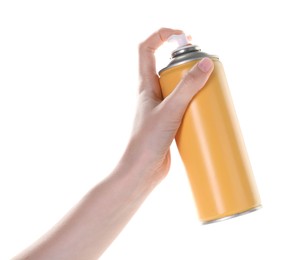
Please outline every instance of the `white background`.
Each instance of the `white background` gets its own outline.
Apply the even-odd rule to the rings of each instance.
[[[199,224],[186,175],[174,144],[172,151],[172,166],[168,178],[155,189],[129,224],[103,256],[102,260],[127,259],[141,260],[180,259],[184,260],[237,259],[290,259],[289,245],[290,219],[289,201],[290,195],[289,172],[290,139],[289,48],[290,44],[289,31],[290,18],[287,0],[265,1],[246,0],[242,1],[219,0],[180,1],[116,1],[0,1],[0,249],[0,259],[8,259],[34,241],[55,223],[94,185],[104,178],[114,167],[126,145],[130,134],[136,103],[138,83],[137,52],[138,44],[153,32],[161,27],[179,28],[192,35],[193,42],[200,45],[204,51],[218,55],[224,65],[236,109],[264,207],[257,212],[220,223],[203,226]],[[169,52],[165,45],[158,55],[158,70],[168,62]]]

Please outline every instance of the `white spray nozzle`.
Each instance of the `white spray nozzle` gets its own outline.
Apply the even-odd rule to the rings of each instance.
[[[177,35],[173,35],[169,37],[168,42],[176,42],[178,44],[178,48],[185,46],[189,44],[190,44],[186,35],[184,34],[181,34]]]

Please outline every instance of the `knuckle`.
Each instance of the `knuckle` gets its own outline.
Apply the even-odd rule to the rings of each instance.
[[[144,40],[143,42],[139,43],[139,44],[138,48],[139,52],[140,53],[144,51],[146,44]]]
[[[195,84],[196,84],[197,80],[197,75],[192,71],[188,71],[190,72],[187,72],[184,76],[182,80],[182,83],[186,86],[191,86]]]
[[[152,49],[149,45],[147,40],[144,41],[140,43],[138,48],[139,52],[139,56],[140,54],[149,53],[154,53],[154,49]]]
[[[165,27],[160,27],[158,31],[158,33],[160,33],[167,30],[169,29]]]
[[[161,38],[161,37],[163,34],[165,32],[169,29],[165,27],[161,27],[156,33],[158,34],[160,38]]]
[[[203,73],[201,73],[195,66],[195,68],[188,71],[184,76],[182,80],[184,85],[190,87],[201,85],[205,83],[207,76]]]

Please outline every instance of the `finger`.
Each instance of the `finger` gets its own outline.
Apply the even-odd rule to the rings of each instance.
[[[161,28],[161,29],[154,33],[152,35],[139,45],[139,69],[141,78],[145,78],[150,77],[148,78],[156,77],[156,68],[154,52],[172,35],[175,34],[180,34],[184,33],[180,30],[176,30],[167,28]]]
[[[173,120],[177,122],[181,122],[184,113],[188,105],[192,99],[206,83],[212,72],[214,68],[214,65],[211,59],[207,58],[204,58],[200,61],[190,70],[188,72],[168,97],[163,101],[164,109],[164,116],[169,116]]]

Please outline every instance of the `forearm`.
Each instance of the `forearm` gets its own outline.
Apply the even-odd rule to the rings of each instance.
[[[148,164],[140,152],[136,153],[130,145],[125,154],[116,168],[105,180],[93,188],[66,217],[65,217],[47,234],[34,245],[25,252],[14,259],[75,259],[97,259],[116,237],[127,223],[156,184],[156,181],[146,168]]]

